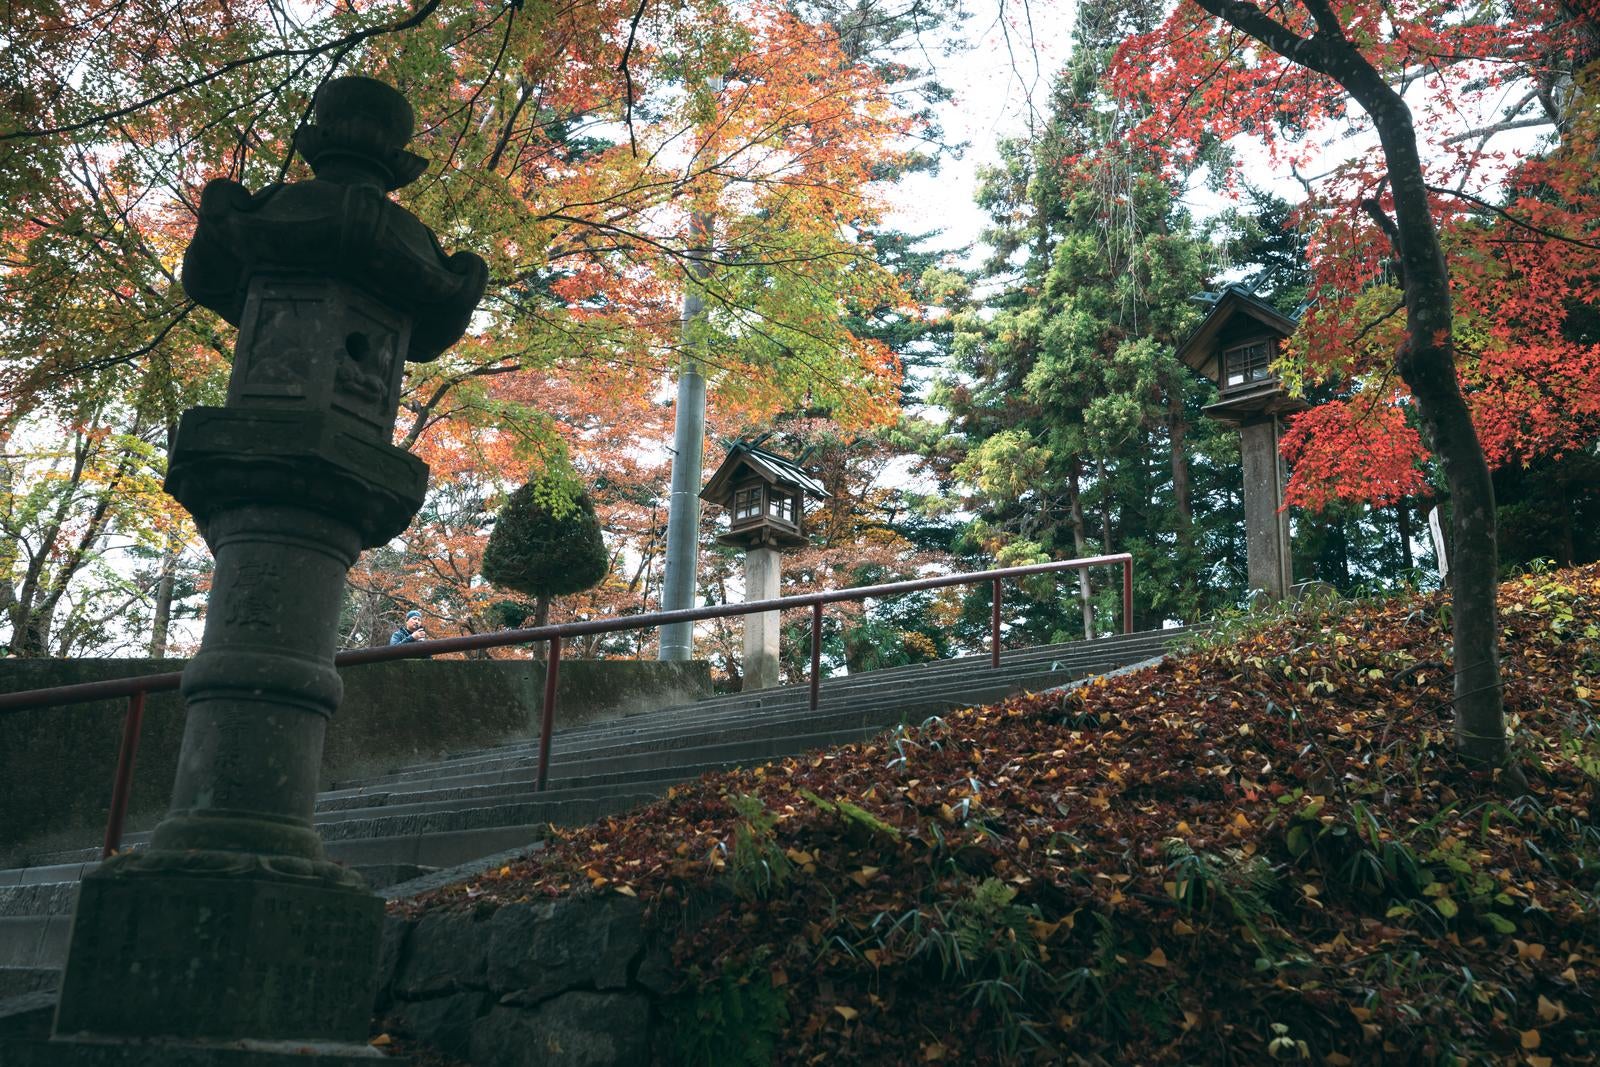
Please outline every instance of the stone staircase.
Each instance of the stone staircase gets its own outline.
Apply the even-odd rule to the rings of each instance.
[[[359,870],[393,899],[469,873],[539,840],[547,824],[581,825],[652,800],[674,785],[714,770],[766,761],[866,738],[894,725],[1116,669],[1162,654],[1184,630],[1170,629],[1007,652],[998,671],[982,655],[823,680],[818,709],[811,712],[805,685],[723,697],[569,729],[554,736],[547,791],[535,793],[539,744],[535,739],[452,754],[435,762],[398,767],[386,774],[342,783],[319,795],[315,817],[330,858]],[[98,862],[98,848],[29,856],[29,865],[0,871],[0,998],[52,989],[63,961],[79,877]],[[124,847],[143,847],[149,833],[129,834]],[[429,872],[475,864],[432,879]]]

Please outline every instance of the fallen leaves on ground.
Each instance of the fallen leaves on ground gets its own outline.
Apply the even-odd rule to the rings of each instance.
[[[700,780],[626,816],[554,834],[541,854],[410,904],[410,909],[485,907],[549,894],[629,891],[647,901],[652,924],[672,939],[683,998],[714,988],[760,989],[787,1010],[762,1016],[775,1029],[776,1062],[1386,1063],[1594,1063],[1600,1056],[1600,1028],[1592,1006],[1600,971],[1600,729],[1591,698],[1600,688],[1600,566],[1527,576],[1501,587],[1507,723],[1526,789],[1460,763],[1453,754],[1447,600],[1437,594],[1326,607],[1267,623],[1228,626],[1151,669],[951,714],[862,743]]]

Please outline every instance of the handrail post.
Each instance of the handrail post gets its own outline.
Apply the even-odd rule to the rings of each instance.
[[[1132,634],[1133,628],[1132,603],[1133,599],[1132,584],[1132,562],[1131,558],[1123,560],[1123,634]]]
[[[996,669],[1000,667],[1001,622],[1002,613],[1001,604],[1001,579],[995,578],[992,583],[991,654],[991,667]]]
[[[145,699],[145,692],[141,690],[130,694],[124,724],[102,852],[102,859],[109,858],[120,848],[131,792],[133,769],[141,730]]]
[[[549,649],[546,666],[541,733],[536,791],[542,793],[546,789],[553,728],[554,713],[557,697],[557,685],[562,645],[561,637],[558,633],[549,639]]]
[[[809,709],[816,712],[819,702],[820,660],[822,633],[822,604],[819,602],[812,605]]]

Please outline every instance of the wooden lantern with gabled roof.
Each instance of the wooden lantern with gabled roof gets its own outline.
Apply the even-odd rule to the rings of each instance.
[[[700,493],[702,500],[728,508],[731,518],[731,529],[717,538],[720,544],[748,549],[757,547],[788,548],[806,543],[803,509],[806,497],[822,499],[830,495],[819,481],[791,460],[759,447],[762,438],[735,443]]]
[[[1310,407],[1303,399],[1290,395],[1272,369],[1282,344],[1298,326],[1297,319],[1284,315],[1242,286],[1230,285],[1208,300],[1212,304],[1205,318],[1177,348],[1177,358],[1218,385],[1219,399],[1203,408],[1206,414],[1240,430],[1244,475],[1248,584],[1278,600],[1289,595],[1293,586],[1289,520],[1284,498],[1285,471],[1278,448],[1282,417]]]
[[[804,509],[805,499],[830,497],[823,484],[793,461],[759,447],[769,434],[735,443],[700,493],[702,499],[729,509],[732,527],[717,538],[721,544],[744,549],[746,603],[776,599],[780,594],[781,550],[805,544]],[[780,611],[772,610],[744,616],[744,648],[742,688],[749,690],[775,687],[780,681],[779,641]]]

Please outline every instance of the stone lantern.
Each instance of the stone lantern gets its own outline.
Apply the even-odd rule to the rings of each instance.
[[[1248,584],[1276,600],[1290,595],[1293,584],[1289,519],[1284,503],[1285,469],[1278,449],[1282,417],[1308,408],[1308,403],[1288,393],[1271,369],[1282,342],[1292,334],[1298,324],[1240,286],[1231,285],[1215,296],[1204,320],[1176,350],[1179,359],[1217,384],[1220,397],[1203,411],[1220,422],[1239,428],[1244,481]]]
[[[343,693],[333,660],[346,572],[361,552],[401,533],[425,498],[427,465],[392,443],[405,360],[432,361],[464,333],[486,284],[486,264],[472,253],[445,254],[425,224],[385,195],[420,177],[427,161],[405,150],[414,122],[409,104],[387,84],[355,77],[330,80],[315,97],[314,120],[294,141],[316,178],[251,192],[225,178],[209,182],[201,195],[198,227],[183,261],[183,288],[239,329],[226,406],[193,408],[182,415],[165,487],[193,516],[216,560],[202,647],[183,674],[186,728],[171,805],[147,849],[112,857],[82,880],[51,1044],[28,1064],[304,1064],[310,1050],[320,1065],[371,1062],[368,1035],[383,906],[355,872],[327,860],[312,821],[325,729]]]
[[[790,460],[759,447],[759,440],[735,444],[699,494],[706,501],[729,509],[731,529],[717,538],[719,543],[745,550],[745,594],[747,602],[777,598],[780,594],[780,550],[805,544],[804,503],[806,496],[822,499],[830,496],[820,482]],[[750,690],[778,686],[780,612],[770,611],[744,617],[744,656],[743,689]]]

